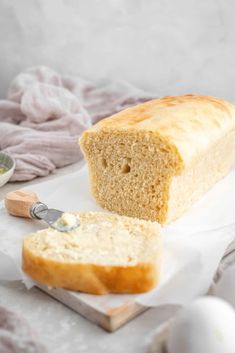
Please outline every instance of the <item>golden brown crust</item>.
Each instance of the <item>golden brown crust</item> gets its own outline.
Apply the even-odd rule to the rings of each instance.
[[[235,130],[235,106],[225,101],[209,96],[188,94],[180,96],[169,96],[154,100],[129,108],[101,121],[90,129],[85,132],[80,140],[81,148],[89,135],[96,132],[105,132],[124,130],[137,132],[138,131],[151,132],[175,148],[178,152],[185,164],[190,164],[194,158],[200,158],[200,155],[221,136],[226,135],[233,127]]]
[[[154,113],[159,114],[164,109],[164,119],[167,119],[170,115],[174,114],[175,108],[181,108],[188,111],[189,119],[197,114],[193,110],[196,104],[197,109],[202,112],[206,110],[214,109],[230,116],[234,113],[234,105],[231,104],[221,99],[216,98],[211,96],[206,96],[190,94],[179,96],[167,96],[149,101],[127,109],[115,114],[112,116],[102,120],[94,126],[95,129],[106,126],[113,126],[117,125],[122,126],[137,126],[142,129],[140,123],[146,120],[153,118]],[[155,125],[157,125],[159,121],[159,117],[155,117],[158,119],[152,121],[154,129]],[[208,115],[206,115],[204,119],[208,120]],[[178,115],[181,112],[177,112]],[[166,109],[171,108],[168,110]]]
[[[144,263],[133,266],[124,267],[120,266],[99,266],[91,264],[83,264],[68,262],[61,262],[41,257],[36,256],[26,247],[24,241],[22,259],[23,257],[23,263],[22,267],[24,272],[30,276],[34,280],[51,287],[60,288],[100,295],[110,293],[139,293],[146,292],[154,288],[158,283],[160,275],[160,257],[156,259],[156,263]]]

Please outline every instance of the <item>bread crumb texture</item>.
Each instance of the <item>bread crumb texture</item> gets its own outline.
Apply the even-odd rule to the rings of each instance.
[[[125,110],[109,118],[103,120],[83,133],[80,144],[88,164],[90,179],[90,189],[98,204],[107,209],[123,215],[149,220],[157,221],[163,224],[171,222],[179,217],[214,184],[229,172],[235,160],[235,109],[233,105],[217,98],[207,96],[191,95],[166,97],[148,102]]]

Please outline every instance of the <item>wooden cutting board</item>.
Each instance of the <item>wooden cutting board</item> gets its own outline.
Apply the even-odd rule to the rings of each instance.
[[[46,287],[37,283],[36,286],[40,289],[45,292],[52,297],[56,299],[75,311],[87,319],[91,321],[100,326],[107,331],[112,332],[116,330],[144,311],[149,308],[141,305],[132,301],[126,301],[126,303],[119,305],[114,308],[110,308],[105,301],[105,297],[103,302],[101,301],[95,304],[94,300],[90,301],[84,300],[78,293],[61,289],[49,289]]]

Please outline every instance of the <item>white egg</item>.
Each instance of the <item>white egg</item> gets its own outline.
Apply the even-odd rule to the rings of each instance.
[[[235,309],[235,264],[233,264],[226,269],[223,274],[219,281],[215,284],[213,291],[213,294],[229,302]]]
[[[229,304],[222,300],[217,298],[208,296],[196,300],[188,306],[182,309],[176,317],[171,326],[166,344],[167,344],[168,353],[235,353],[235,311]]]

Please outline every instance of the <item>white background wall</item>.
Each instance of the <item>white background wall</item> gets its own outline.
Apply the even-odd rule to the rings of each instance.
[[[92,79],[121,78],[129,81],[140,87],[153,90],[159,95],[167,95],[188,92],[197,92],[219,96],[235,102],[235,0],[32,0],[0,0],[0,96],[4,96],[10,79],[21,70],[30,66],[40,64],[48,65],[64,73],[79,74]]]

